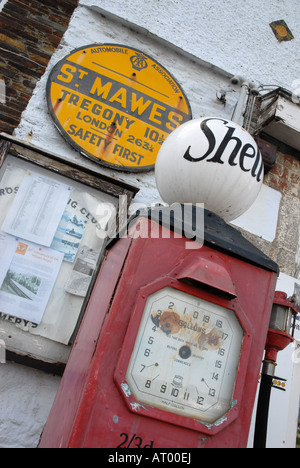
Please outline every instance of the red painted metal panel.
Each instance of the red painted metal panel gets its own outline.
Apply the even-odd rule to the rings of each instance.
[[[75,416],[81,403],[81,399],[89,382],[90,365],[96,348],[103,324],[113,292],[121,272],[128,250],[131,239],[127,239],[120,243],[116,244],[114,250],[110,252],[109,260],[105,257],[99,276],[97,280],[89,303],[88,310],[84,318],[69,359],[69,364],[63,378],[55,399],[53,407],[43,433],[41,448],[44,444],[56,447],[63,447],[67,445],[72,432],[75,421]]]
[[[207,285],[224,292],[236,298],[236,291],[230,275],[220,258],[211,253],[207,256],[200,252],[199,255],[191,254],[185,258],[182,265],[178,268],[177,275],[178,279],[191,279],[204,285]]]

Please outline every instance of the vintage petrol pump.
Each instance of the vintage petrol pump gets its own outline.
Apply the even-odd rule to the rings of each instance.
[[[278,266],[251,244],[236,230],[210,211],[202,211],[204,223],[204,245],[198,244],[197,229],[193,220],[201,208],[190,207],[191,221],[187,224],[181,221],[187,217],[174,212],[169,208],[158,207],[142,213],[130,220],[127,231],[108,246],[107,252],[40,443],[41,448],[57,447],[148,448],[246,447],[250,423],[269,324],[278,272]]]

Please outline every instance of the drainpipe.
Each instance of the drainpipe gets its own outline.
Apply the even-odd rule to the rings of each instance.
[[[241,77],[235,76],[230,79],[231,84],[236,85],[241,85],[241,88],[238,100],[233,113],[231,120],[236,123],[240,124],[240,121],[243,115],[246,100],[249,92],[251,94],[253,103],[254,106],[256,96],[260,93],[258,89],[253,82],[251,82]],[[252,105],[251,116],[253,111],[253,106]]]
[[[245,81],[241,84],[241,89],[238,100],[231,119],[232,121],[239,124],[243,111],[249,88],[249,82]]]

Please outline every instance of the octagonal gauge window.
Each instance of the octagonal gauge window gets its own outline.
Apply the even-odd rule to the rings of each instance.
[[[231,310],[173,288],[167,287],[149,296],[147,300],[126,375],[126,379],[131,390],[138,402],[157,408],[201,421],[208,424],[213,423],[226,414],[231,407],[243,341],[244,332],[233,310]]]

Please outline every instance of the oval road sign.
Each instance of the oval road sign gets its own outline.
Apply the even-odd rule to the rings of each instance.
[[[179,126],[192,118],[189,102],[177,81],[164,67],[144,53],[124,45],[108,44],[94,44],[75,50],[56,65],[51,72],[47,86],[47,98],[49,111],[58,129],[66,140],[80,153],[97,162],[116,169],[126,171],[144,171],[153,169],[159,149],[168,135]]]

